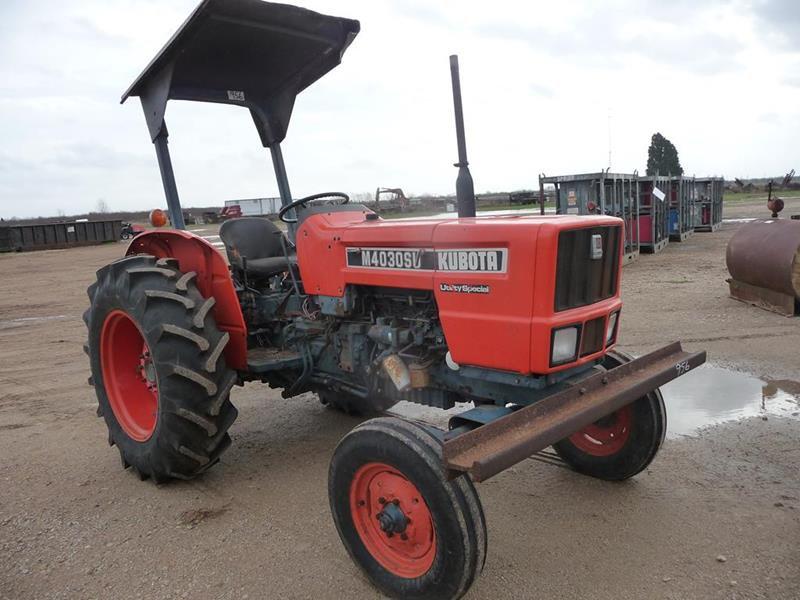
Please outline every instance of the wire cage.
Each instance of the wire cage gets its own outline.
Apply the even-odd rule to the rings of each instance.
[[[722,220],[724,179],[720,177],[695,178],[695,215],[694,230],[711,232],[720,228]]]
[[[624,239],[623,260],[627,263],[639,256],[639,204],[637,180],[637,174],[624,174],[602,171],[597,173],[557,176],[540,176],[540,197],[545,198],[545,186],[553,186],[557,214],[569,214],[586,215],[601,214],[621,218],[624,223]]]
[[[637,180],[639,203],[639,243],[641,251],[652,253],[659,252],[665,248],[669,241],[669,202],[668,197],[670,182],[669,177],[656,175],[652,176],[640,176]]]
[[[669,233],[670,241],[682,242],[689,238],[694,231],[695,223],[695,181],[693,177],[677,176],[670,178],[669,187]]]

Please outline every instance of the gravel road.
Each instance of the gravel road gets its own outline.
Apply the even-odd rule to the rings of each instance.
[[[235,389],[232,398],[241,415],[231,431],[235,443],[219,464],[200,480],[157,486],[122,470],[116,448],[108,448],[104,423],[95,417],[95,393],[86,383],[88,363],[81,349],[86,334],[80,315],[87,305],[85,290],[97,268],[124,253],[123,244],[0,256],[0,598],[376,598],[376,594],[344,553],[330,518],[326,490],[327,463],[336,442],[359,421],[326,409],[310,394],[288,402],[262,384]],[[468,598],[716,599],[741,598],[797,599],[800,587],[800,420],[767,415],[705,429],[701,434],[669,438],[653,466],[629,483],[607,484],[529,459],[478,487],[490,528],[487,566]],[[625,267],[621,347],[636,354],[680,338],[688,349],[707,349],[714,365],[747,372],[776,383],[797,403],[800,396],[800,319],[787,319],[728,299],[724,247],[738,223],[727,223],[720,232],[702,234]],[[742,204],[727,208],[726,218],[764,214],[762,206]],[[709,406],[725,405],[725,398],[708,398]]]

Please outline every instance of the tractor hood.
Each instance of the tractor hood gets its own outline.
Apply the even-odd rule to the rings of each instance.
[[[168,99],[190,100],[238,105],[250,109],[264,147],[281,142],[286,135],[295,99],[299,93],[339,64],[345,51],[360,30],[359,21],[325,15],[294,6],[253,0],[203,0],[122,97],[121,103],[131,96],[140,96],[151,137],[154,141],[164,127],[164,113]]]
[[[456,363],[527,374],[548,374],[598,360],[616,341],[606,337],[608,322],[621,308],[619,293],[623,220],[614,217],[565,215],[539,216],[516,215],[445,219],[382,220],[355,206],[349,211],[318,211],[301,222],[297,231],[297,258],[304,290],[329,302],[346,301],[347,288],[364,286],[413,290],[429,290],[433,293],[449,351]],[[572,359],[558,360],[550,356],[554,331],[567,328],[575,331],[574,345],[577,354]]]

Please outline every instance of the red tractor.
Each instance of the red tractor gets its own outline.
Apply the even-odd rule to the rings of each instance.
[[[227,431],[238,415],[230,399],[231,388],[249,381],[268,382],[287,398],[313,391],[328,406],[347,412],[376,413],[404,400],[447,410],[462,402],[472,406],[450,419],[448,430],[385,415],[363,422],[341,440],[331,460],[328,485],[332,517],[346,550],[380,591],[398,598],[456,598],[464,594],[483,567],[488,540],[480,500],[473,485],[548,447],[576,471],[605,480],[623,480],[638,474],[653,460],[664,438],[667,417],[658,387],[703,363],[706,353],[684,353],[678,342],[635,360],[614,350],[620,324],[622,220],[603,216],[517,216],[476,218],[464,142],[457,63],[451,58],[459,149],[457,192],[460,218],[388,221],[339,192],[292,200],[281,150],[296,95],[336,66],[359,30],[359,22],[259,0],[204,0],[122,97],[139,96],[156,150],[174,230],[149,231],[134,238],[124,257],[100,269],[88,292],[91,304],[85,315],[93,383],[111,443],[120,450],[123,466],[158,483],[196,477],[214,465],[232,442]],[[164,113],[169,98],[224,103],[249,108],[263,145],[270,150],[289,234],[263,218],[231,219],[219,229],[228,259],[200,237],[185,232],[168,150]]]

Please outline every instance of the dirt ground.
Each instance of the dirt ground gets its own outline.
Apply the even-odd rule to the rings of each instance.
[[[97,268],[124,253],[121,245],[0,255],[0,598],[377,598],[377,594],[347,557],[330,518],[326,489],[327,462],[338,439],[359,421],[327,410],[311,394],[288,402],[262,384],[236,388],[231,398],[241,413],[231,432],[235,444],[201,480],[157,486],[121,469],[117,449],[108,447],[104,423],[95,417],[96,398],[86,382],[89,367],[81,348],[86,336],[81,314],[88,304],[85,289]],[[608,484],[530,459],[479,486],[489,526],[489,553],[485,569],[468,598],[566,598],[621,599],[748,598],[797,599],[800,593],[800,421],[769,416],[716,426],[698,436],[669,439],[651,469],[624,484]],[[680,338],[688,349],[707,349],[712,363],[773,379],[799,394],[800,319],[789,319],[740,304],[728,297],[723,251],[738,223],[726,223],[719,233],[703,233],[625,268],[621,347],[636,354]],[[726,205],[726,218],[765,215],[761,205]]]

